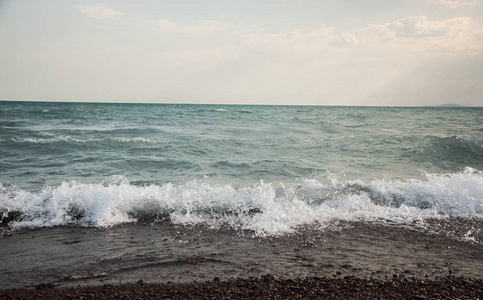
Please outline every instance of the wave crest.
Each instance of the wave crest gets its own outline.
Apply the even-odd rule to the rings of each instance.
[[[451,216],[474,217],[483,217],[483,173],[467,167],[463,172],[444,174],[426,174],[427,180],[375,180],[366,184],[361,181],[344,181],[331,177],[328,184],[316,179],[306,179],[293,186],[261,182],[255,185],[237,187],[231,184],[193,181],[178,185],[170,183],[159,185],[135,186],[122,176],[114,177],[107,183],[85,184],[76,181],[64,182],[59,187],[45,187],[42,191],[34,193],[0,185],[0,211],[4,223],[14,229],[69,225],[105,227],[127,222],[146,221],[172,222],[178,224],[195,224],[202,223],[212,226],[227,225],[237,230],[250,230],[259,235],[270,235],[291,232],[298,226],[315,222],[321,224],[337,219],[346,220],[390,220],[394,222],[411,222],[428,218]]]

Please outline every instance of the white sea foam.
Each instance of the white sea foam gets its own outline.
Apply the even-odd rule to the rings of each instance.
[[[146,138],[142,137],[126,138],[115,138],[111,139],[97,138],[87,138],[81,139],[66,135],[58,135],[60,136],[55,136],[47,138],[12,138],[11,140],[17,143],[23,143],[44,144],[48,144],[60,142],[86,143],[100,141],[115,141],[121,143],[149,143],[153,144],[170,142],[170,140],[156,141]],[[53,134],[44,133],[44,135],[51,135]]]
[[[136,137],[134,138],[115,138],[114,140],[118,142],[127,143],[135,142],[136,143],[152,143],[154,144],[159,142],[157,142],[146,138],[140,137]]]
[[[102,139],[96,139],[92,138],[86,139],[79,139],[71,136],[67,136],[62,135],[49,138],[22,138],[24,139],[16,138],[12,139],[14,142],[21,143],[46,144],[61,142],[67,142],[84,143],[96,141],[100,141]]]
[[[411,222],[428,218],[452,216],[473,217],[483,217],[483,173],[468,167],[464,172],[448,174],[427,174],[427,180],[375,180],[365,184],[361,181],[344,182],[333,178],[328,184],[310,178],[293,187],[261,182],[253,186],[236,187],[230,184],[193,181],[178,185],[168,183],[163,185],[133,186],[125,177],[115,177],[109,183],[85,184],[73,181],[63,183],[57,187],[47,187],[36,193],[0,186],[0,211],[4,213],[11,212],[21,212],[21,217],[9,224],[13,229],[28,227],[45,227],[70,224],[105,227],[127,222],[134,222],[141,218],[154,221],[164,219],[177,224],[191,224],[204,223],[215,227],[224,224],[238,230],[251,230],[260,235],[269,235],[292,232],[297,226],[316,222],[320,224],[336,219],[349,220],[390,220],[394,222]]]

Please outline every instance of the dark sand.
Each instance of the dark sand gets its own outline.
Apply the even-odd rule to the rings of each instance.
[[[127,225],[108,229],[62,228],[31,230],[6,235],[1,239],[0,298],[52,299],[61,298],[196,298],[359,298],[409,299],[442,298],[483,299],[483,246],[481,242],[483,219],[449,219],[429,221],[423,226],[357,222],[338,222],[326,227],[311,226],[285,236],[258,238],[228,229],[209,229],[201,227],[188,227],[166,224],[148,225]]]

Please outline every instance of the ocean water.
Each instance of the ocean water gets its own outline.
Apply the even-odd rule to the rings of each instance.
[[[57,226],[104,227],[141,221],[188,225],[201,224],[211,227],[227,226],[237,231],[248,231],[257,236],[281,235],[292,232],[301,226],[316,224],[320,226],[333,220],[413,223],[435,218],[456,217],[483,218],[483,108],[445,108],[343,107],[217,105],[136,104],[52,103],[30,102],[0,102],[0,214],[9,230]]]
[[[260,276],[269,273],[277,277],[316,276],[358,276],[385,278],[397,274],[434,278],[449,274],[479,278],[483,275],[483,108],[310,107],[306,106],[269,106],[0,102],[0,260],[0,289],[33,287],[41,283],[68,286],[131,282],[141,279],[151,282],[190,282],[232,277]]]

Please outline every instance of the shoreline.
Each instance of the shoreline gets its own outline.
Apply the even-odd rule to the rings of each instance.
[[[246,278],[263,278],[268,274],[279,280],[297,280],[315,278],[338,280],[352,277],[370,281],[376,285],[397,278],[415,281],[440,281],[448,276],[483,281],[483,246],[480,241],[483,227],[483,220],[455,219],[435,220],[424,229],[417,226],[386,225],[363,222],[337,222],[325,228],[301,228],[291,235],[261,238],[245,236],[228,228],[209,229],[204,226],[187,227],[170,224],[151,225],[147,224],[127,225],[107,229],[93,228],[54,228],[22,231],[2,238],[2,267],[5,272],[0,272],[0,290],[27,289],[38,287],[54,287],[54,290],[85,287],[120,286],[142,280],[150,284],[163,285],[172,282],[178,285],[208,283],[215,278],[221,282]],[[474,235],[475,241],[461,239],[470,228],[480,233]]]
[[[115,285],[106,283],[102,286],[85,286],[73,288],[58,288],[51,284],[38,284],[35,289],[13,289],[0,291],[0,299],[105,299],[109,298],[122,299],[159,299],[163,298],[176,299],[205,299],[209,298],[226,299],[243,299],[250,298],[261,299],[295,299],[299,298],[308,299],[322,298],[339,299],[370,298],[412,299],[451,298],[469,298],[474,299],[483,297],[483,279],[475,279],[450,276],[424,280],[402,275],[394,275],[386,280],[348,276],[341,278],[317,277],[318,276],[291,279],[275,278],[271,275],[265,275],[257,278],[253,277],[244,279],[240,278],[221,281],[219,277],[215,277],[212,281],[185,283],[148,283],[142,279],[136,283]]]

